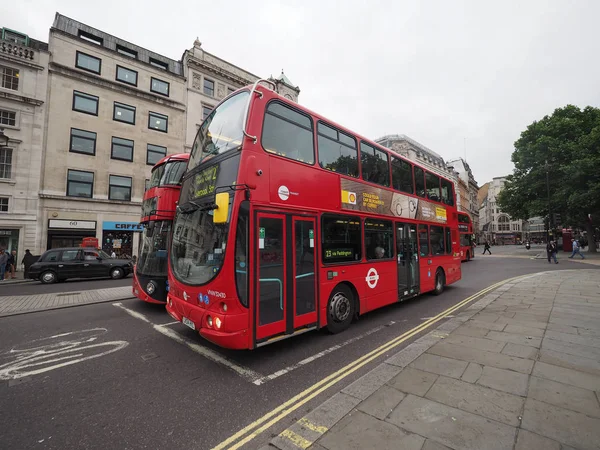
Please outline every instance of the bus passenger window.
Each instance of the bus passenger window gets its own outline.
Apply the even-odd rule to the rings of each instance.
[[[362,257],[361,253],[362,245],[360,218],[352,216],[327,214],[322,216],[322,257],[324,263],[339,263],[359,261]]]
[[[394,258],[394,238],[392,222],[383,220],[365,219],[364,234],[366,254],[367,260],[384,259]]]
[[[267,152],[312,165],[315,161],[314,154],[313,131],[311,118],[292,109],[278,102],[273,102],[268,105],[264,121],[264,125],[261,144]]]
[[[412,194],[414,193],[413,184],[413,178],[412,165],[409,163],[401,159],[392,156],[392,178],[393,188],[399,191],[407,193]]]
[[[422,225],[422,224],[418,226],[418,229],[419,253],[421,257],[425,257],[429,255],[429,242],[428,229],[427,225]]]
[[[450,228],[446,227],[445,230],[445,237],[446,253],[448,254],[452,254],[452,241],[451,232]]]
[[[358,178],[358,152],[355,139],[329,126],[320,123],[317,125],[319,164],[325,169],[345,175]]]
[[[441,202],[440,189],[440,178],[432,173],[428,171],[425,172],[426,182],[427,198],[433,201]]]
[[[454,198],[452,184],[450,181],[443,179],[441,181],[441,190],[442,202],[450,206],[454,206]]]
[[[361,154],[362,176],[363,180],[388,187],[390,186],[389,173],[389,160],[387,152],[375,148],[361,141],[360,151],[361,149]]]
[[[422,168],[414,166],[415,185],[416,193],[419,197],[424,197],[426,196],[425,187],[424,175],[424,171]]]
[[[430,226],[430,233],[431,251],[432,255],[444,255],[445,251],[444,244],[444,228],[440,226]]]

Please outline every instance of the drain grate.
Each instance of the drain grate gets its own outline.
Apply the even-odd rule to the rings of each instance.
[[[80,292],[68,292],[66,293],[62,293],[56,294],[56,297],[60,297],[74,295],[79,295],[82,293]]]

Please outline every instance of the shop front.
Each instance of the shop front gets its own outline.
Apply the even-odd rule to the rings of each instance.
[[[83,220],[55,219],[49,219],[48,224],[47,249],[69,247],[79,247],[85,237],[95,238],[96,234],[96,221]]]
[[[134,238],[134,233],[138,233],[143,231],[143,225],[137,222],[119,222],[105,221],[103,224],[102,249],[110,255],[114,251],[117,257],[130,258],[137,253],[137,244],[138,238]]]
[[[9,253],[13,250],[18,250],[19,234],[19,229],[0,229],[0,249],[3,249]]]

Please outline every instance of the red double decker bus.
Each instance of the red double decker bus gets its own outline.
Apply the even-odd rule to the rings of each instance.
[[[189,155],[184,153],[167,156],[163,158],[153,167],[149,186],[144,195],[141,223],[145,226],[140,236],[139,253],[134,272],[132,291],[135,296],[147,302],[154,303],[165,303],[168,289],[168,246],[177,204],[179,199],[182,177],[186,169]]]
[[[460,237],[460,253],[461,261],[469,261],[475,257],[474,249],[473,244],[473,227],[472,222],[470,216],[466,213],[458,212],[458,226]]]
[[[438,294],[461,277],[458,228],[453,183],[352,132],[288,100],[258,82],[226,97],[203,122],[194,141],[175,219],[169,263],[169,293],[166,306],[169,314],[219,346],[237,349],[249,349],[325,326],[334,333],[344,330],[360,314],[431,291]]]

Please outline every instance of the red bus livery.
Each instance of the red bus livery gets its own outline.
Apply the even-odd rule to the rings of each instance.
[[[453,183],[352,132],[284,98],[258,82],[226,97],[202,123],[193,145],[174,223],[169,263],[169,292],[166,303],[169,314],[217,345],[237,349],[250,349],[325,326],[333,333],[346,329],[357,315],[430,291],[440,294],[445,286],[461,278],[458,225]]]
[[[466,213],[458,212],[458,226],[460,237],[460,253],[461,261],[469,261],[476,256],[475,255],[473,245],[473,229],[472,222],[470,216]]]
[[[164,157],[153,167],[149,186],[144,195],[141,223],[145,226],[140,236],[139,253],[134,272],[132,291],[135,296],[147,302],[165,304],[168,288],[167,271],[168,259],[168,246],[176,205],[180,195],[181,179],[186,168],[189,154],[177,154]]]

